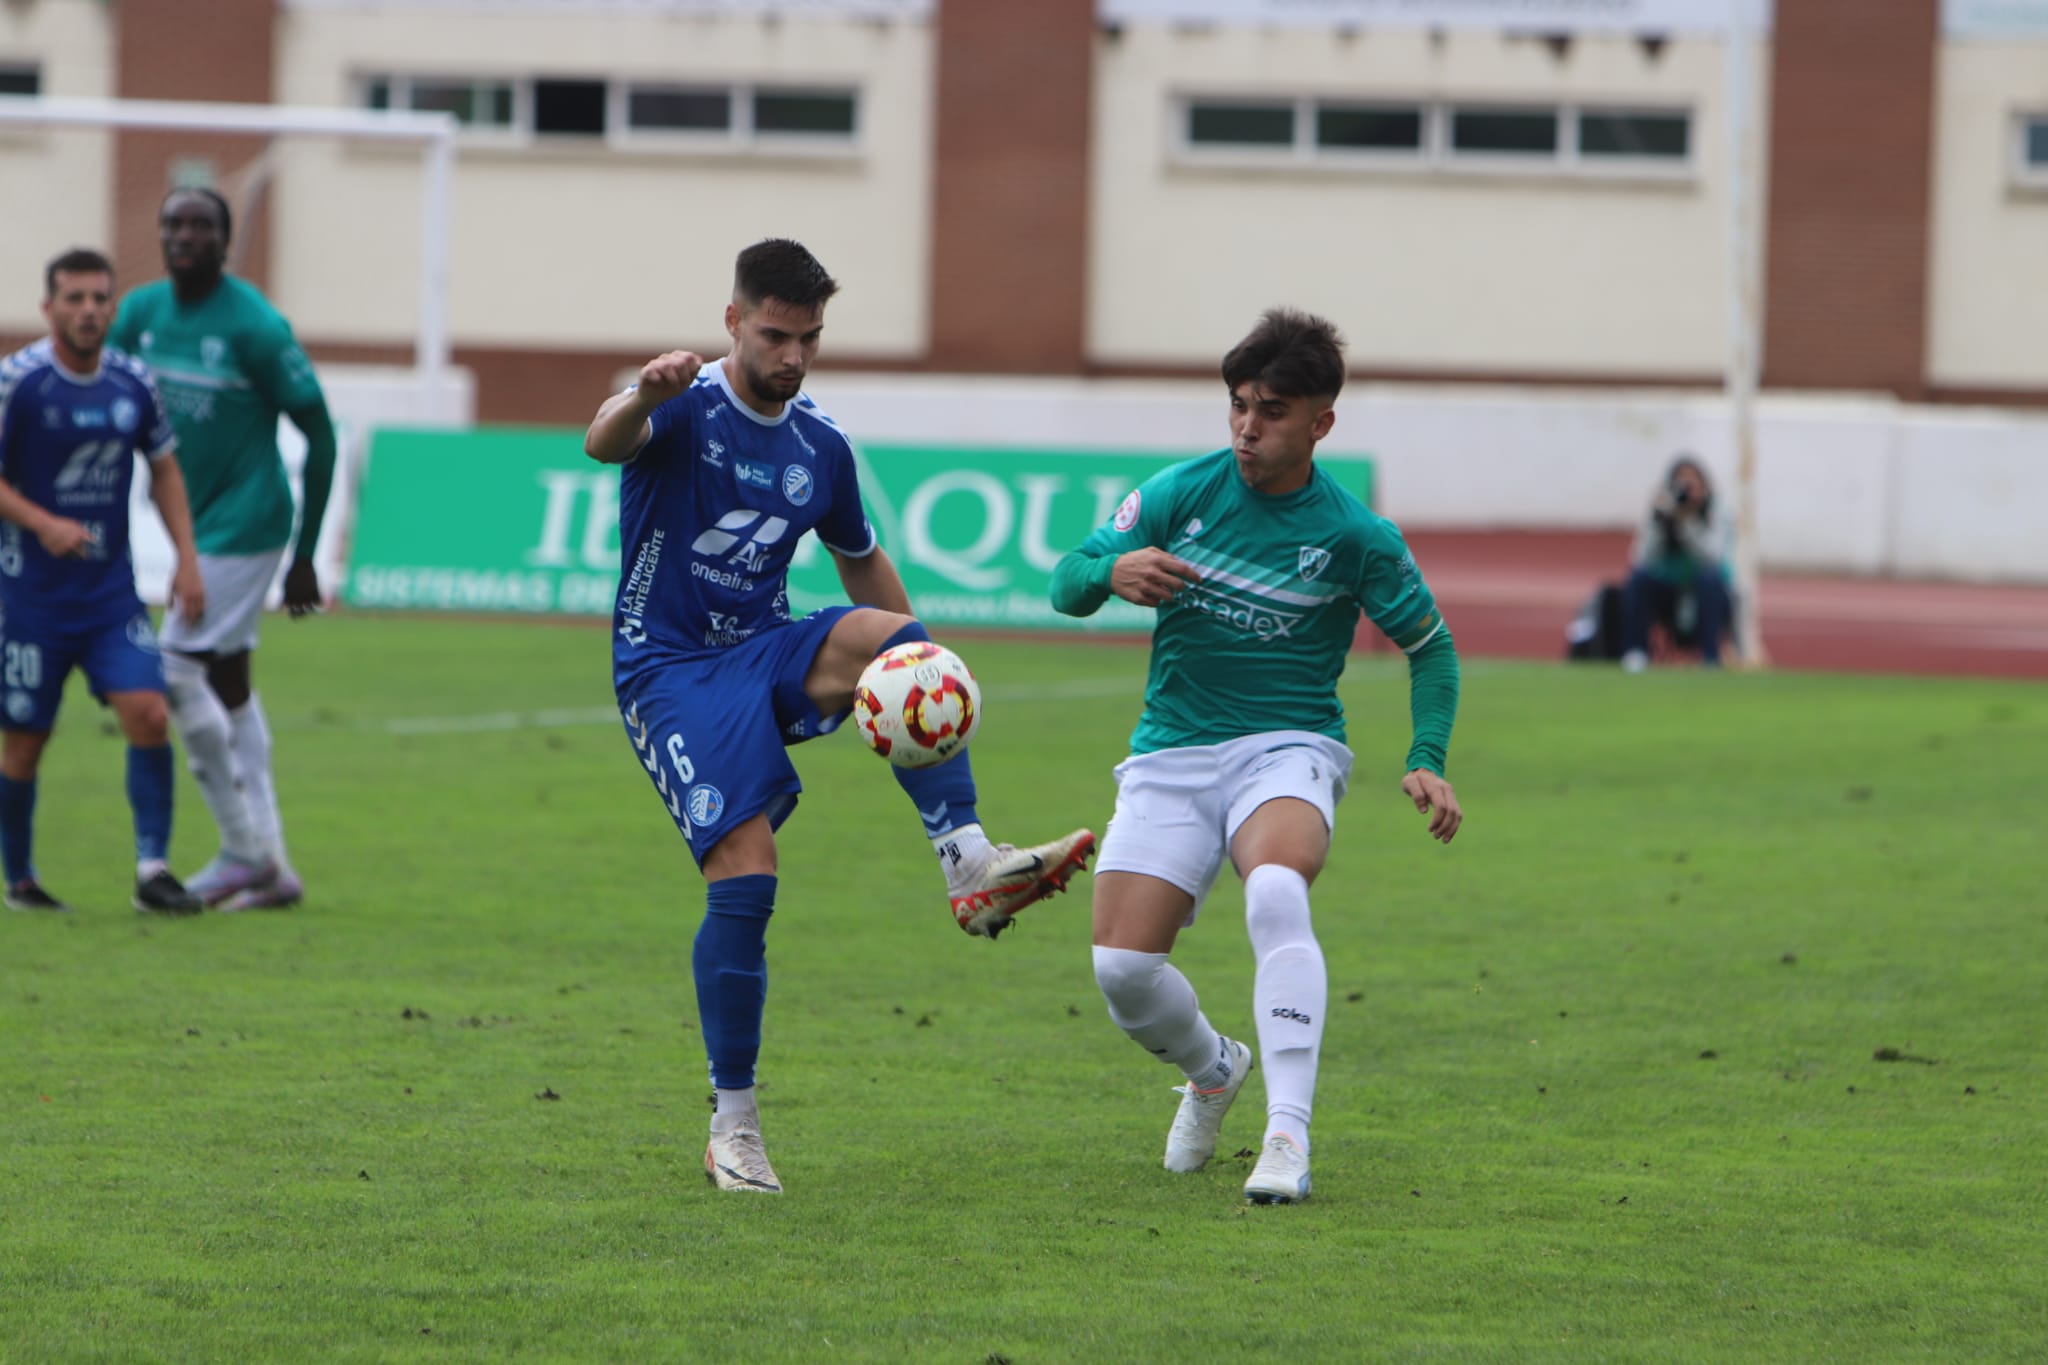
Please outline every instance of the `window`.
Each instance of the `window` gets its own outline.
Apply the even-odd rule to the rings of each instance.
[[[1316,144],[1321,149],[1420,153],[1424,148],[1424,111],[1418,107],[1387,107],[1324,105],[1316,109]]]
[[[600,137],[605,134],[608,96],[606,82],[596,80],[538,79],[533,83],[533,130],[537,134]]]
[[[27,65],[0,64],[0,97],[12,96],[33,97],[40,94],[41,88],[39,67]]]
[[[669,87],[630,87],[627,93],[626,127],[633,131],[724,133],[733,127],[733,93],[728,89]]]
[[[1555,110],[1536,111],[1459,108],[1451,111],[1449,148],[1454,155],[1492,155],[1554,158],[1558,149],[1558,114]]]
[[[1189,103],[1186,139],[1193,146],[1244,147],[1291,147],[1295,139],[1295,112],[1292,103],[1257,104],[1203,101]]]
[[[1686,115],[1678,113],[1628,113],[1585,110],[1578,117],[1578,152],[1584,158],[1640,158],[1684,161],[1690,153],[1690,121]]]
[[[510,130],[515,124],[515,83],[503,80],[481,80],[388,76],[368,77],[363,86],[363,102],[368,108],[451,113],[465,128]]]
[[[856,89],[712,83],[643,83],[572,77],[448,78],[374,73],[359,78],[359,103],[371,109],[442,111],[453,114],[468,133],[493,135],[496,141],[588,139],[614,146],[689,147],[717,151],[757,151],[768,146],[806,155],[838,143],[851,150],[859,128],[859,93]]]
[[[2024,115],[2020,121],[2018,148],[2020,178],[2029,183],[2048,184],[2048,114]]]
[[[1692,113],[1688,110],[1603,107],[1465,105],[1333,98],[1263,99],[1236,96],[1180,96],[1178,156],[1192,164],[1247,166],[1259,164],[1353,169],[1396,166],[1471,173],[1507,167],[1564,174],[1681,176],[1692,168]],[[2048,114],[2031,134],[2041,142],[2034,163],[2048,177]]]
[[[855,131],[855,101],[850,93],[814,92],[762,89],[754,93],[753,127],[757,133],[780,135],[814,135],[851,137]]]

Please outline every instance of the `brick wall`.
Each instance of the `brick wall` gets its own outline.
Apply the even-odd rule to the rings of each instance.
[[[937,9],[937,80],[930,364],[940,370],[1072,373],[1084,368],[1089,144],[1095,0],[945,0]]]
[[[272,101],[277,0],[116,0],[116,94],[119,98],[266,103]],[[175,162],[193,157],[212,161],[219,176],[229,176],[263,151],[266,139],[233,134],[121,131],[114,138],[115,216],[113,254],[123,289],[162,275],[162,261],[156,238],[156,214]],[[267,266],[266,237],[261,214],[246,214],[236,222],[234,270],[261,286]]]
[[[1939,0],[1778,0],[1771,92],[1770,177],[1765,259],[1764,382],[1771,387],[1879,389],[1914,398],[1925,391],[1932,135]]]

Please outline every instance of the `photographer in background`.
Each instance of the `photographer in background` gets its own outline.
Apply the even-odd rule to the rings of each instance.
[[[1653,621],[1664,621],[1680,643],[1696,643],[1705,666],[1719,666],[1722,639],[1733,614],[1727,574],[1732,551],[1732,523],[1717,503],[1705,468],[1688,454],[1675,460],[1658,488],[1633,546],[1630,575],[1624,590],[1624,670],[1638,673],[1648,666],[1648,634]]]

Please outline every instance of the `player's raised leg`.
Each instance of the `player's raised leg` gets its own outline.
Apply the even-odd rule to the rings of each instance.
[[[946,877],[951,908],[957,923],[969,934],[994,938],[1010,925],[1020,909],[1063,890],[1074,873],[1084,867],[1096,844],[1093,833],[1081,828],[1031,848],[993,843],[984,831],[976,811],[977,792],[970,755],[964,751],[946,762],[930,768],[892,768],[895,778],[916,807],[926,835]],[[896,645],[932,639],[921,621],[898,613],[863,608],[849,613],[836,624],[813,661],[804,687],[823,715],[842,715],[850,706],[858,675],[875,656]]]
[[[42,750],[51,736],[48,730],[7,729],[0,741],[0,863],[4,863],[5,903],[11,909],[63,912],[69,908],[39,885],[33,865],[33,821],[37,792],[37,771]]]
[[[1196,994],[1185,976],[1167,960],[1179,929],[1194,906],[1194,895],[1164,879],[1140,873],[1108,870],[1099,872],[1094,883],[1094,972],[1112,1020],[1147,1052],[1179,1070],[1184,1078],[1181,1102],[1169,1131],[1164,1158],[1165,1169],[1178,1172],[1198,1171],[1213,1155],[1224,1119],[1253,1065],[1250,1048],[1219,1033],[1201,1011]]]
[[[145,914],[190,915],[202,910],[203,904],[170,872],[167,863],[173,812],[174,760],[169,739],[169,717],[165,694],[153,688],[108,691],[105,696],[127,739],[126,791],[132,812],[136,860],[134,909]]]
[[[1259,1160],[1245,1187],[1246,1198],[1255,1203],[1292,1203],[1306,1198],[1310,1191],[1309,1132],[1328,994],[1326,963],[1311,924],[1309,886],[1328,853],[1329,831],[1323,812],[1308,801],[1284,797],[1265,802],[1240,827],[1231,847],[1244,876],[1247,926],[1255,963],[1254,1006],[1268,1101],[1268,1120]]]

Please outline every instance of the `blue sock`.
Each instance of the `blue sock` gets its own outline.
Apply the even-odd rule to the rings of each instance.
[[[126,789],[133,816],[137,861],[161,861],[167,858],[172,828],[174,776],[172,747],[167,743],[153,748],[128,747]]]
[[[695,940],[692,959],[700,1022],[715,1088],[744,1089],[754,1085],[766,994],[765,929],[772,913],[778,878],[771,875],[748,875],[709,883],[706,914]]]
[[[968,753],[962,751],[950,760],[934,767],[921,769],[891,768],[900,786],[911,797],[923,821],[927,837],[935,839],[959,827],[979,823],[976,808],[976,790]],[[913,620],[884,642],[882,650],[913,641],[929,641],[931,637],[922,623]]]
[[[6,883],[10,886],[33,877],[32,850],[33,813],[36,797],[36,781],[32,778],[23,782],[0,775],[0,852]]]

